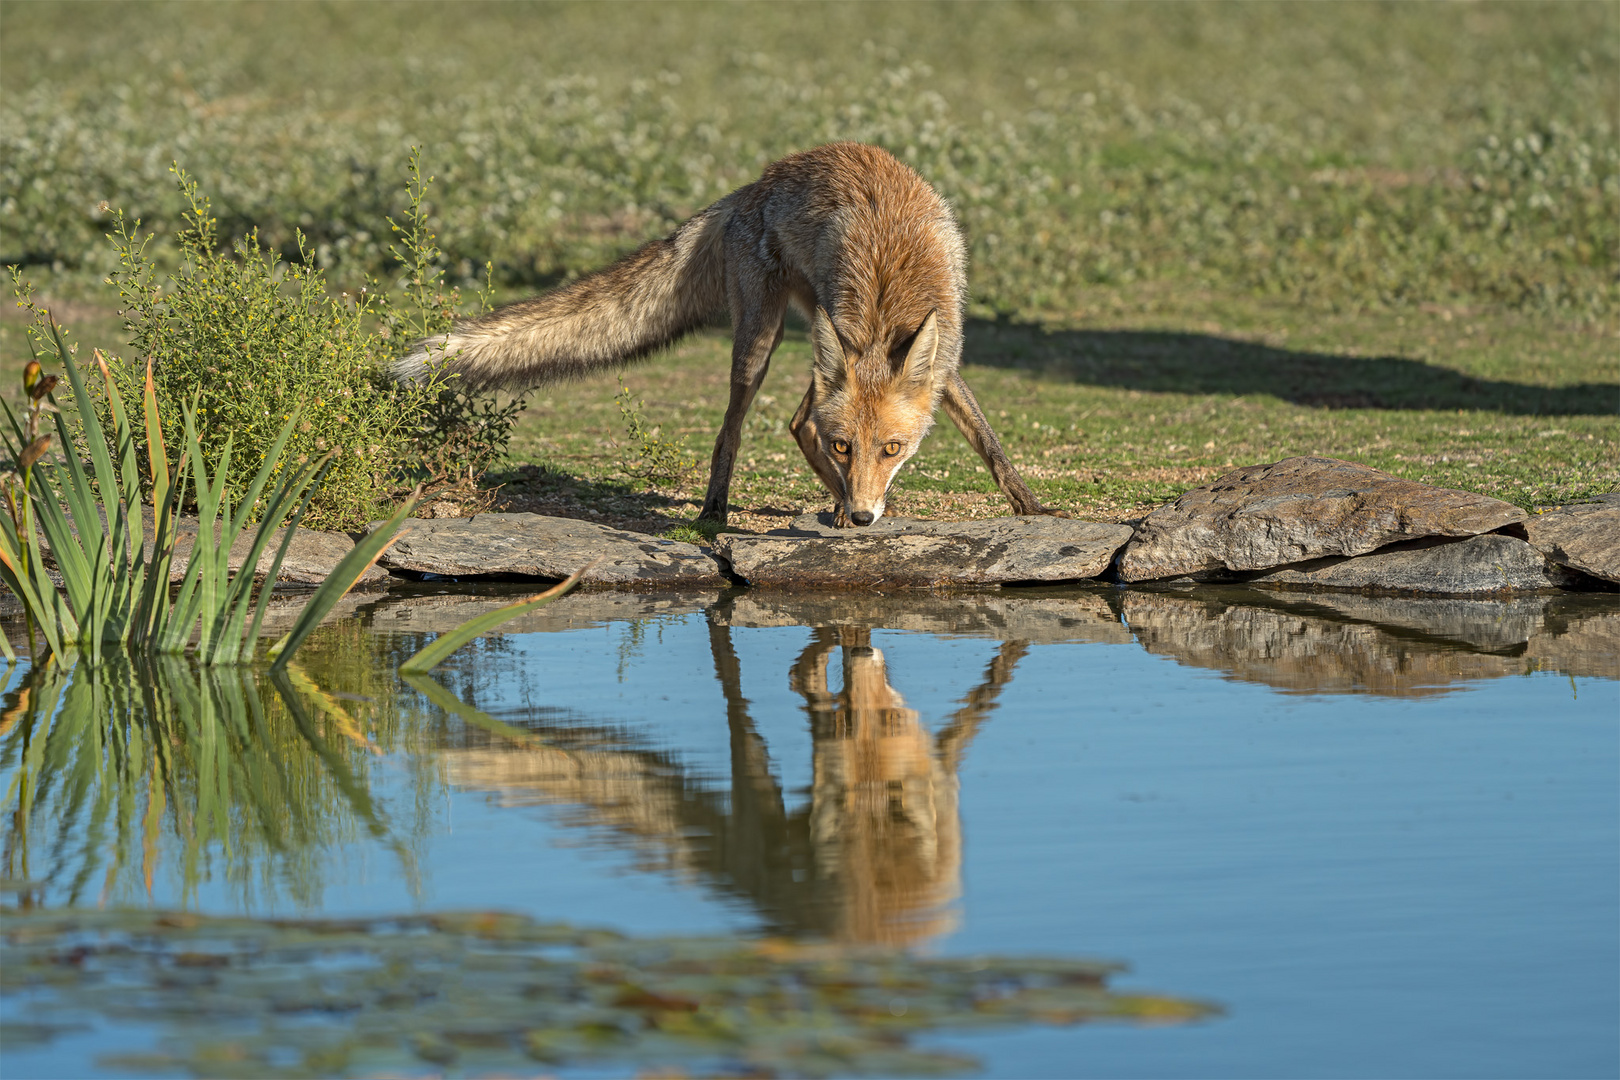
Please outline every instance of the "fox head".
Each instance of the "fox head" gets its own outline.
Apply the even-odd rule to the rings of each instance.
[[[814,403],[805,435],[814,440],[821,462],[817,470],[839,500],[843,513],[853,525],[868,526],[883,516],[888,488],[900,467],[916,452],[932,425],[937,400],[934,366],[940,338],[936,314],[931,311],[909,339],[877,342],[864,351],[848,345],[824,309],[816,307],[811,327]]]

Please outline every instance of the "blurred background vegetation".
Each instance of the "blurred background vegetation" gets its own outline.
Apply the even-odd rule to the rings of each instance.
[[[953,203],[971,241],[973,310],[984,326],[1175,331],[1181,338],[970,335],[971,380],[1003,398],[986,406],[1047,427],[1030,429],[1056,495],[1094,513],[1118,513],[1188,487],[1226,464],[1306,448],[1533,503],[1611,487],[1616,473],[1614,352],[1620,249],[1620,9],[1613,4],[543,4],[24,4],[0,5],[0,261],[16,262],[79,328],[111,327],[109,206],[157,231],[153,255],[172,258],[183,205],[168,170],[178,160],[212,199],[223,243],[256,227],[267,248],[296,261],[300,229],[332,290],[401,286],[384,218],[404,212],[406,160],[413,144],[436,179],[427,206],[450,282],[470,289],[491,261],[497,294],[508,299],[589,270],[673,226],[783,153],[836,138],[876,141],[913,165]],[[566,391],[573,408],[534,408],[511,453],[595,482],[631,483],[609,460],[622,436],[607,385]],[[720,406],[706,380],[725,377],[718,338],[644,370],[648,429],[685,424],[701,457]],[[768,490],[814,503],[817,488],[768,412],[752,430]],[[971,466],[955,441],[918,460],[913,483],[957,491]],[[1205,418],[1245,399],[1266,415]],[[1187,372],[1234,370],[1237,376],[1181,386]],[[1468,447],[1478,439],[1513,451],[1492,462]],[[1109,447],[1037,437],[1055,426]],[[798,392],[767,387],[790,416]],[[1279,385],[1320,389],[1266,397],[1276,373]],[[1581,414],[1553,426],[1516,417]],[[780,369],[798,368],[791,333]],[[1287,446],[1255,432],[1288,429]],[[1163,437],[1130,441],[1131,426]],[[1486,413],[1459,427],[1457,410]]]
[[[442,248],[469,281],[493,258],[499,283],[527,288],[589,269],[675,224],[787,152],[840,137],[880,143],[914,165],[953,202],[973,241],[973,295],[994,312],[1065,311],[1084,304],[1086,287],[1163,280],[1259,290],[1327,309],[1472,300],[1593,318],[1614,310],[1620,225],[1616,8],[1606,3],[1487,5],[714,5],[68,5],[7,3],[0,49],[1,260],[84,271],[93,283],[111,267],[104,202],[169,235],[183,210],[167,170],[178,159],[212,197],[226,235],[258,227],[265,242],[295,260],[300,227],[334,282],[389,271],[385,215],[401,215],[404,160],[414,142],[439,180],[434,210]]]

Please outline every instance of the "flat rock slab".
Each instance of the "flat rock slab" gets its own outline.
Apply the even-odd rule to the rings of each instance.
[[[577,520],[524,513],[486,513],[470,518],[409,520],[402,529],[402,536],[383,556],[378,564],[390,570],[458,577],[497,575],[516,575],[551,581],[559,580],[600,559],[585,581],[617,585],[693,586],[723,585],[728,582],[717,560],[694,545]]]
[[[788,527],[761,535],[721,534],[716,541],[716,552],[729,562],[733,574],[750,584],[796,587],[887,586],[908,587],[1074,581],[1097,577],[1107,569],[1115,553],[1132,536],[1130,526],[1069,520],[1040,515],[954,522],[885,518],[870,526],[838,530],[831,525],[831,514],[801,515]]]
[[[354,546],[355,540],[347,533],[318,531],[299,527],[295,530],[292,542],[276,575],[276,585],[318,586]],[[183,579],[190,555],[200,533],[200,522],[194,515],[180,514],[174,520],[175,549],[170,565],[170,582],[177,583]],[[245,563],[253,542],[254,526],[249,526],[233,544],[228,559],[230,570],[237,571]],[[277,529],[255,567],[255,577],[262,581],[268,577],[274,556],[286,534],[287,529]],[[144,559],[151,560],[154,550],[154,520],[152,507],[143,505],[141,509]],[[387,580],[388,572],[373,565],[360,579],[360,584],[377,584]],[[54,557],[46,546],[45,554],[46,567],[55,567]],[[104,522],[97,521],[98,528],[105,528]],[[216,525],[215,538],[220,534]]]
[[[1527,517],[1522,524],[1530,543],[1550,561],[1607,581],[1620,583],[1620,493],[1610,493],[1592,501],[1562,506],[1546,513]]]
[[[1542,591],[1555,587],[1548,575],[1545,558],[1529,544],[1512,536],[1489,534],[1458,541],[1422,541],[1394,550],[1386,549],[1357,557],[1319,560],[1268,571],[1247,579],[1248,584],[1398,594],[1419,594],[1435,596],[1479,596]]]
[[[1522,521],[1528,515],[1511,504],[1479,495],[1400,479],[1362,465],[1330,458],[1297,457],[1270,464],[1236,469],[1154,511],[1144,519],[1118,561],[1120,580],[1135,582],[1194,575],[1208,571],[1254,571],[1323,558],[1360,556],[1394,543],[1433,536],[1469,538]]]

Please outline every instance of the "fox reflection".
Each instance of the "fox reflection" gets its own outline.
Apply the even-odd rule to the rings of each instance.
[[[528,793],[581,810],[575,821],[611,828],[631,841],[650,864],[698,876],[754,905],[773,932],[863,943],[910,945],[944,933],[954,925],[953,901],[959,896],[962,853],[957,774],[963,753],[1028,647],[1024,641],[1002,643],[980,682],[935,734],[891,684],[884,654],[871,646],[869,629],[819,628],[788,674],[791,688],[803,698],[812,737],[812,779],[809,802],[790,812],[741,689],[740,668],[728,626],[710,615],[710,645],[726,705],[731,747],[731,790],[719,791],[691,780],[663,753],[632,750],[531,750],[463,756],[450,777],[455,783],[501,790],[505,798]],[[841,668],[841,689],[831,691],[828,674],[835,657]]]
[[[808,832],[817,878],[825,884],[830,934],[845,940],[904,943],[949,930],[947,905],[959,894],[961,851],[956,775],[939,754],[936,741],[890,683],[883,653],[869,645],[869,632],[855,632],[845,644],[843,632],[823,630],[792,669],[791,685],[804,697],[811,720],[813,763]],[[844,688],[836,694],[829,692],[827,670],[834,648],[841,652]]]

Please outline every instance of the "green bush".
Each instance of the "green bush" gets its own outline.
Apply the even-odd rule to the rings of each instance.
[[[452,378],[436,381],[428,388],[411,435],[411,473],[423,486],[423,495],[452,493],[462,500],[478,503],[491,496],[478,491],[477,482],[490,465],[504,456],[525,397],[501,399],[497,395],[467,390]],[[422,179],[419,151],[413,147],[406,163],[408,200],[402,224],[389,217],[385,220],[400,242],[389,246],[390,254],[403,270],[399,284],[405,300],[395,305],[385,293],[379,305],[384,325],[378,335],[390,342],[393,357],[403,355],[414,341],[444,334],[461,311],[461,293],[446,281],[444,258],[429,224],[425,200],[432,178]],[[493,266],[486,263],[486,282],[477,299],[480,312],[491,308]]]
[[[108,358],[116,386],[125,398],[138,400],[150,357],[164,431],[181,432],[183,410],[195,408],[203,454],[215,461],[229,439],[235,448],[226,481],[226,496],[236,502],[282,428],[296,412],[300,417],[282,460],[293,468],[331,454],[324,481],[304,520],[310,527],[357,530],[381,514],[398,462],[404,459],[424,405],[438,393],[437,384],[395,386],[382,367],[389,350],[372,328],[378,302],[373,292],[329,296],[322,271],[297,262],[283,263],[261,246],[256,230],[221,252],[215,219],[196,182],[176,166],[180,190],[187,205],[177,243],[183,262],[163,283],[142,239],[119,212],[113,226],[119,266],[112,276],[130,337],[128,355]]]
[[[228,438],[236,448],[225,491],[234,500],[290,416],[301,416],[283,460],[294,467],[331,455],[325,478],[305,520],[310,527],[355,530],[382,515],[396,496],[418,483],[427,494],[453,487],[469,492],[490,462],[503,453],[522,400],[504,402],[460,389],[451,378],[434,377],[420,383],[395,383],[386,366],[415,340],[447,329],[460,306],[460,292],[447,287],[422,202],[426,188],[413,150],[403,225],[385,222],[401,236],[391,253],[405,269],[403,301],[368,286],[333,296],[302,232],[294,231],[298,259],[284,263],[262,245],[255,229],[227,249],[220,244],[218,223],[194,179],[174,167],[186,209],[175,239],[181,264],[164,282],[146,237],[119,212],[113,214],[117,268],[108,279],[117,289],[130,340],[127,355],[109,357],[115,383],[126,397],[139,395],[150,357],[164,431],[179,432],[183,410],[196,408],[204,454],[216,459]]]

